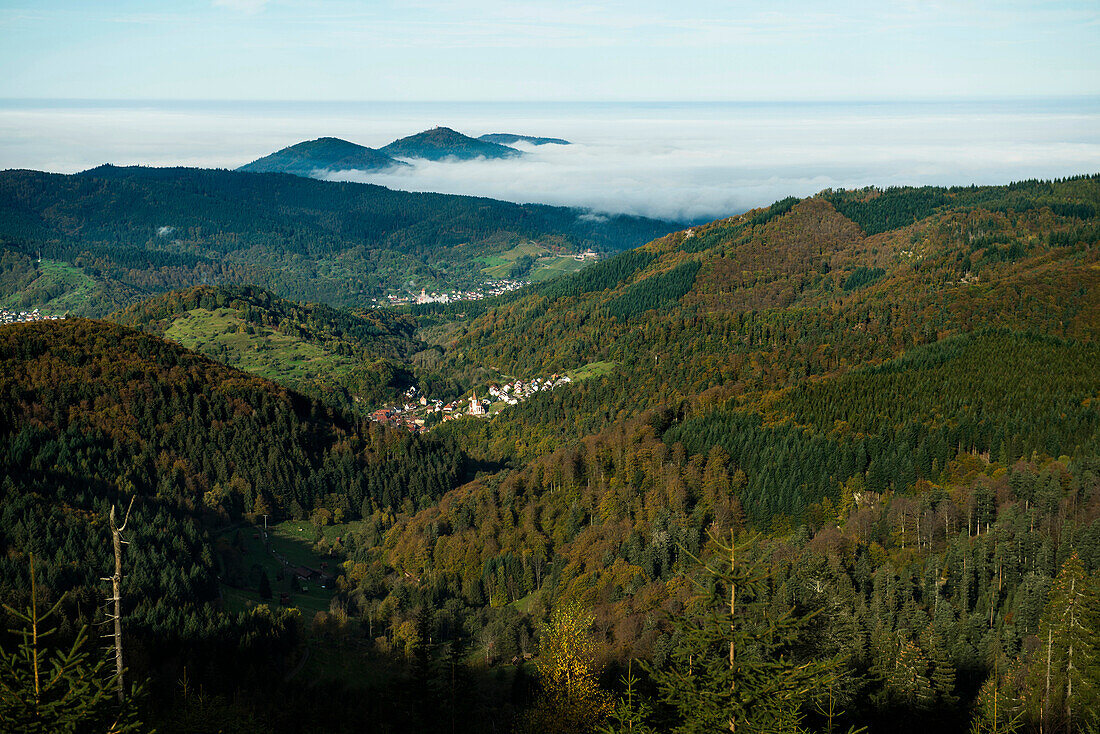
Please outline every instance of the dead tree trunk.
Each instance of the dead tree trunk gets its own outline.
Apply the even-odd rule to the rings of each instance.
[[[121,526],[116,526],[116,507],[112,505],[109,518],[113,544],[115,567],[114,574],[109,579],[112,583],[112,594],[107,600],[109,608],[113,604],[113,614],[108,613],[108,616],[113,617],[114,633],[113,633],[116,663],[117,695],[120,703],[125,700],[122,634],[122,626],[121,622],[122,612],[120,587],[122,578],[121,565],[121,555],[122,545],[128,542],[121,539],[121,533],[126,527],[133,502],[132,497]]]

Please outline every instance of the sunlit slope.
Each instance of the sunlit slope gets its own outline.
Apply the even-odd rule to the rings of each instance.
[[[491,458],[518,457],[528,460],[657,405],[717,405],[734,395],[748,399],[808,378],[836,375],[866,364],[881,362],[952,335],[996,328],[1094,343],[1100,331],[1100,223],[1095,214],[1100,179],[1093,177],[1060,182],[966,189],[836,192],[801,200],[787,199],[765,209],[673,234],[562,279],[462,310],[422,309],[422,319],[453,320],[439,372],[452,375],[465,365],[522,376],[562,372],[593,362],[614,362],[614,373],[516,407],[489,425],[466,429],[471,446]],[[832,200],[858,202],[864,209],[857,215],[871,231],[879,219],[899,228],[868,234],[859,223],[839,213]]]
[[[374,309],[358,315],[321,305],[297,304],[255,287],[199,287],[154,297],[111,316],[112,320],[164,337],[221,362],[324,399],[345,408],[373,409],[383,402],[394,400],[413,382],[409,367],[412,355],[423,346],[413,335],[414,326],[412,318]]]
[[[868,191],[782,201],[770,208],[672,234],[567,279],[529,289],[486,309],[466,324],[466,333],[452,344],[456,353],[518,374],[563,369],[592,361],[660,360],[662,353],[689,370],[692,362],[761,349],[799,350],[786,368],[820,372],[847,362],[890,357],[911,346],[984,325],[1031,330],[1071,338],[1094,340],[1100,328],[1097,200],[1100,180],[1094,177],[1059,183],[935,191],[937,205],[908,216],[889,216],[895,206],[909,213],[906,195]],[[870,235],[833,205],[858,196],[866,207],[881,199],[888,223],[904,225]],[[924,201],[928,192],[919,188],[910,195]]]

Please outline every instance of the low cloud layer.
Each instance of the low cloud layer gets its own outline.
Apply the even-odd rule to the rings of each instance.
[[[355,105],[173,105],[161,107],[28,108],[0,105],[0,168],[22,167],[71,172],[102,163],[234,167],[301,140],[332,135],[373,147],[441,123],[471,135],[500,132],[561,137],[574,141],[570,146],[518,144],[526,154],[517,160],[416,162],[411,167],[382,172],[346,171],[326,174],[331,179],[373,183],[404,190],[477,195],[507,200],[582,207],[596,214],[631,213],[685,221],[711,220],[768,204],[789,195],[805,196],[830,187],[993,184],[1034,177],[1045,178],[1100,172],[1100,105],[1094,100],[1056,102],[762,105]]]
[[[1097,116],[1080,114],[991,113],[925,109],[917,116],[886,108],[751,110],[737,119],[633,120],[574,132],[572,146],[519,146],[526,154],[518,159],[438,162],[412,161],[412,167],[382,172],[345,171],[326,174],[331,179],[374,183],[403,190],[471,194],[508,200],[584,207],[597,212],[638,214],[685,221],[709,220],[765,205],[790,195],[806,196],[828,188],[893,185],[999,183],[1027,177],[1054,177],[1100,170],[1100,129]]]

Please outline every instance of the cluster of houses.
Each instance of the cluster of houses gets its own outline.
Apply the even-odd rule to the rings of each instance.
[[[470,290],[458,290],[446,292],[435,292],[429,293],[424,289],[418,294],[399,295],[395,294],[388,295],[386,300],[389,305],[421,304],[440,303],[444,304],[463,301],[473,301],[510,292],[529,284],[528,280],[506,280],[488,281],[480,287]]]
[[[500,385],[492,384],[488,387],[488,399],[479,399],[475,392],[466,400],[459,400],[438,408],[443,414],[444,421],[464,416],[488,416],[494,406],[503,403],[502,408],[508,405],[515,405],[541,391],[548,391],[573,382],[568,376],[555,374],[547,378],[535,378],[527,382],[517,380]]]
[[[528,382],[519,380],[499,386],[490,384],[488,391],[491,397],[501,400],[510,405],[514,405],[536,393],[542,391],[552,390],[559,387],[573,382],[568,376],[554,374],[547,378],[536,378]]]
[[[10,311],[6,309],[0,310],[0,324],[21,323],[27,323],[41,321],[63,320],[66,317],[62,315],[47,315],[43,314],[37,308],[32,311]]]
[[[415,432],[422,432],[430,422],[429,416],[440,413],[439,420],[443,422],[467,416],[486,417],[495,412],[494,408],[501,409],[509,405],[515,405],[539,392],[552,390],[572,382],[571,377],[555,374],[545,378],[536,378],[529,381],[518,380],[506,382],[500,385],[493,384],[488,387],[488,397],[479,398],[475,390],[470,397],[444,404],[441,400],[430,400],[415,387],[411,387],[403,394],[406,401],[403,405],[381,408],[370,414],[372,420]]]
[[[398,406],[383,408],[373,411],[370,415],[371,420],[418,433],[425,430],[425,419],[416,415],[414,406]]]

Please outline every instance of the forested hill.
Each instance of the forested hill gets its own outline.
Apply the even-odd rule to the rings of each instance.
[[[308,177],[320,172],[358,170],[375,170],[407,165],[373,149],[336,138],[326,137],[299,143],[282,149],[238,168],[239,171],[256,172],[283,172]]]
[[[804,723],[813,732],[868,726],[875,732],[980,730],[1088,731],[1100,706],[1100,668],[1074,672],[1069,648],[1100,655],[1100,414],[1100,176],[997,187],[826,192],[680,232],[566,278],[469,309],[446,359],[525,376],[597,362],[614,368],[566,390],[539,395],[492,420],[445,424],[477,458],[526,462],[524,469],[480,478],[394,526],[385,536],[386,562],[427,589],[447,588],[466,602],[533,609],[574,598],[595,617],[595,637],[611,660],[641,659],[661,701],[675,710],[635,709],[628,719],[664,730],[718,730],[726,725],[729,629],[764,634],[777,609],[812,615],[802,635],[760,662],[843,660],[827,706],[803,704]],[[730,609],[729,552],[720,542],[752,529],[769,539],[738,551],[756,558],[767,581]],[[423,319],[457,318],[456,312],[423,307]],[[1054,642],[1072,628],[1075,642]]]
[[[463,455],[446,441],[422,438],[349,419],[274,383],[224,366],[158,338],[104,321],[73,320],[0,326],[0,586],[5,604],[21,606],[29,600],[27,553],[35,555],[40,603],[66,593],[62,634],[68,641],[81,622],[101,622],[103,578],[112,562],[104,528],[110,504],[135,504],[127,536],[124,582],[128,667],[140,679],[153,675],[157,706],[177,697],[180,708],[164,718],[173,732],[203,731],[222,690],[270,692],[292,668],[301,629],[297,612],[263,609],[238,613],[226,607],[219,586],[227,571],[219,554],[235,552],[217,545],[217,535],[256,512],[276,518],[319,514],[337,521],[375,511],[392,512],[426,506],[466,476]],[[209,691],[200,703],[179,692],[172,682],[189,675]],[[182,709],[191,709],[199,719],[180,720]],[[13,638],[0,632],[5,651]]]
[[[498,159],[517,157],[523,155],[520,151],[492,141],[470,137],[446,127],[437,127],[397,140],[381,148],[381,152],[392,157],[437,160],[453,159],[468,160],[479,158]]]
[[[564,252],[591,247],[608,252],[631,248],[670,231],[674,225],[644,218],[620,216],[597,222],[579,210],[539,205],[519,205],[482,198],[394,191],[373,185],[317,181],[296,176],[178,168],[120,168],[106,166],[70,176],[29,171],[0,171],[0,257],[6,257],[4,298],[22,298],[35,293],[47,304],[74,292],[85,300],[76,313],[103,314],[126,305],[140,293],[150,294],[205,283],[252,283],[294,300],[365,306],[386,288],[468,286],[484,281],[485,258],[528,242]]]
[[[887,359],[914,345],[983,325],[1006,326],[1089,340],[1099,337],[1097,244],[1100,239],[1100,176],[1055,182],[1028,182],[998,187],[832,192],[801,200],[789,198],[764,209],[675,233],[566,278],[532,287],[465,311],[474,316],[450,346],[455,361],[472,360],[521,376],[573,368],[586,362],[612,361],[673,370],[696,386],[739,380],[731,353],[763,349],[783,354],[784,371],[806,376],[873,359]],[[415,312],[445,318],[456,310],[429,306]]]
[[[175,291],[140,302],[110,316],[112,321],[166,338],[226,364],[272,380],[347,410],[362,412],[394,400],[413,383],[411,368],[415,355],[426,346],[414,336],[415,323],[412,317],[381,309],[369,309],[358,315],[323,305],[302,304],[277,297],[269,291],[250,286],[198,287]]]
[[[449,487],[462,470],[459,457],[439,443],[361,423],[267,380],[225,366],[162,339],[107,322],[71,319],[61,322],[6,326],[0,330],[0,379],[5,397],[0,420],[8,476],[19,485],[62,499],[80,495],[88,501],[125,492],[235,517],[262,505],[279,514],[300,514],[331,500],[334,492],[344,512],[356,514],[373,506],[400,506],[406,497],[423,504]],[[411,457],[424,453],[429,444],[451,459],[419,467]]]
[[[491,418],[451,419],[422,438],[381,430],[284,388],[120,325],[80,320],[0,327],[0,446],[4,446],[0,570],[4,594],[27,598],[25,548],[43,559],[43,589],[69,591],[72,619],[97,621],[92,583],[108,560],[96,542],[109,501],[137,495],[141,510],[130,591],[145,600],[132,613],[140,640],[131,665],[159,685],[147,718],[163,731],[216,730],[229,720],[245,731],[356,731],[366,714],[380,731],[425,731],[445,720],[456,731],[715,731],[728,729],[731,681],[757,704],[748,714],[779,732],[1061,731],[1088,732],[1100,722],[1100,474],[1100,176],[995,187],[830,191],[674,233],[566,277],[489,300],[379,314],[368,328],[356,316],[289,304],[257,289],[196,289],[133,308],[116,317],[174,338],[196,320],[269,340],[269,352],[309,347],[402,359],[426,341],[433,358],[418,365],[416,379],[428,391],[483,389],[519,377],[571,372],[573,383],[533,394]],[[311,552],[330,558],[336,585],[321,607],[306,608],[294,577],[278,579],[306,615],[274,606],[257,514],[271,512]],[[224,358],[233,341],[197,345]],[[563,681],[560,664],[582,676],[583,687]]]

